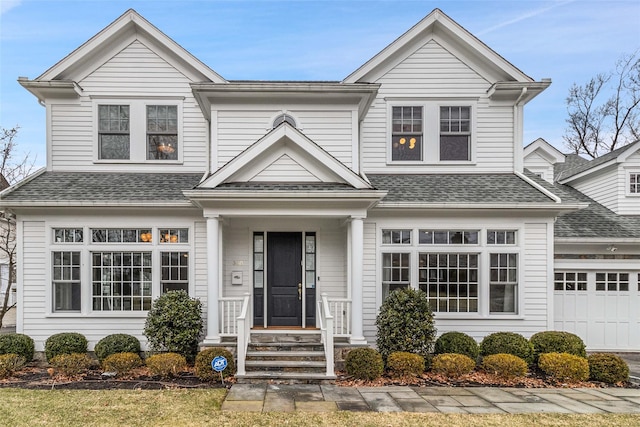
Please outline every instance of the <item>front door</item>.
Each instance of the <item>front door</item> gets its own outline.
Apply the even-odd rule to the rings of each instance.
[[[268,232],[267,238],[267,326],[302,326],[302,232]]]

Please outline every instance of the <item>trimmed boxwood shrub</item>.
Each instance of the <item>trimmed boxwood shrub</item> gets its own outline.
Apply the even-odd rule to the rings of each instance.
[[[32,338],[26,335],[17,333],[12,333],[10,334],[0,335],[0,355],[9,354],[15,354],[24,358],[27,363],[33,360],[34,352],[34,342]]]
[[[539,368],[545,373],[558,381],[575,382],[586,381],[589,377],[589,365],[587,359],[582,357],[566,353],[560,353],[554,352],[552,353],[545,353],[540,355],[538,363]]]
[[[596,353],[589,355],[588,359],[590,379],[610,384],[614,384],[628,381],[629,377],[629,368],[626,362],[617,355],[609,353]]]
[[[419,355],[406,352],[393,352],[387,360],[387,366],[392,376],[400,377],[409,376],[419,376],[425,371],[425,362],[423,357]]]
[[[52,358],[48,363],[65,376],[76,376],[84,373],[91,368],[94,362],[92,358],[87,353],[73,353],[69,354],[60,354]]]
[[[164,378],[172,377],[183,371],[187,368],[186,358],[178,353],[169,353],[163,353],[154,355],[147,358],[145,362],[150,371],[154,375],[158,375]]]
[[[509,354],[496,354],[484,357],[482,363],[482,367],[486,372],[494,374],[500,377],[508,379],[525,376],[528,371],[528,366],[526,362],[517,356]]]
[[[489,335],[484,338],[480,345],[480,353],[483,357],[488,355],[505,353],[517,356],[524,360],[529,364],[533,364],[533,349],[531,343],[523,336],[519,334],[511,332],[498,332]]]
[[[126,334],[113,334],[105,337],[98,341],[94,348],[95,354],[99,361],[103,362],[108,356],[119,353],[140,353],[140,342],[136,337]]]
[[[198,351],[198,344],[203,331],[202,304],[198,299],[190,298],[186,291],[181,290],[167,292],[155,300],[145,322],[144,335],[148,338],[151,349],[157,351],[166,351],[180,354],[188,360],[193,361]]]
[[[586,357],[586,348],[582,339],[578,336],[569,332],[559,331],[545,331],[534,334],[529,340],[533,347],[534,357],[534,361],[537,361],[540,354],[554,352],[563,353],[567,353],[582,357]]]
[[[54,334],[47,339],[45,343],[45,355],[48,362],[49,362],[55,357],[62,354],[83,353],[87,353],[88,342],[85,336],[79,333],[73,332],[66,332],[64,333]]]
[[[479,353],[479,345],[475,339],[465,333],[452,331],[453,332],[447,332],[441,335],[435,342],[434,353],[439,354],[449,353],[462,354],[467,356],[474,360],[477,360]]]
[[[384,364],[381,354],[375,349],[367,347],[353,349],[348,353],[345,359],[345,367],[347,374],[357,379],[372,380],[379,378],[384,373]]]
[[[207,381],[220,379],[220,373],[213,370],[211,364],[214,358],[221,355],[227,359],[227,368],[222,372],[224,377],[236,374],[236,367],[234,358],[231,352],[224,348],[216,347],[211,348],[199,352],[196,357],[194,366],[195,374],[199,379]]]
[[[471,373],[475,369],[476,363],[475,361],[466,355],[450,353],[443,353],[435,356],[432,361],[431,370],[433,373],[445,375],[452,378],[457,378],[463,375]]]
[[[22,368],[25,364],[26,360],[23,356],[11,353],[0,355],[0,379],[8,378],[14,373]]]
[[[376,319],[377,331],[377,347],[385,361],[392,352],[402,351],[421,355],[426,358],[432,351],[436,335],[436,330],[433,315],[426,295],[423,291],[407,288],[392,291],[383,303]]]
[[[117,375],[127,374],[134,369],[142,366],[143,362],[138,353],[128,352],[122,352],[109,355],[102,362],[102,369],[106,372],[116,372]]]

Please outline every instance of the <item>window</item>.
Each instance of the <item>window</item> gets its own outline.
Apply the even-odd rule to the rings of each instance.
[[[98,123],[99,131],[98,133],[99,159],[130,159],[130,128],[129,105],[98,105]]]
[[[255,233],[254,236],[253,262],[254,274],[254,288],[259,289],[264,288],[264,233]]]
[[[307,289],[311,289],[315,288],[316,266],[316,238],[315,233],[306,232],[305,235],[305,286]]]
[[[173,105],[148,105],[146,111],[147,135],[147,160],[178,160],[178,119],[177,106]]]
[[[478,254],[452,253],[419,253],[419,288],[427,293],[431,309],[435,312],[478,312]]]
[[[159,229],[159,239],[160,243],[188,243],[188,229],[184,228],[178,229]]]
[[[620,273],[610,272],[606,273],[602,272],[596,272],[596,291],[629,291],[629,273]]]
[[[640,194],[640,173],[630,173],[629,178],[629,193],[634,194]]]
[[[278,126],[283,123],[287,123],[293,127],[296,127],[296,122],[294,118],[291,115],[287,114],[281,114],[273,121],[272,128],[276,128]]]
[[[153,237],[150,229],[91,229],[92,241],[94,243],[137,243],[142,242],[151,244]]]
[[[54,243],[83,243],[83,229],[79,228],[57,228],[53,230],[54,238]]]
[[[453,244],[467,244],[474,245],[478,244],[478,232],[476,231],[441,230],[419,230],[419,243],[422,244],[446,245]]]
[[[419,106],[399,106],[397,107],[392,107],[392,133],[391,142],[392,146],[391,155],[393,161],[422,161],[423,120],[423,109]]]
[[[559,291],[587,291],[587,272],[555,272],[554,277],[554,290]]]
[[[516,244],[515,237],[516,232],[512,230],[487,230],[487,244],[492,245],[512,245]]]
[[[188,252],[183,252],[161,252],[161,292],[163,293],[180,290],[187,292],[189,291],[189,271]]]
[[[397,229],[399,230],[382,230],[382,244],[396,244],[411,245],[411,230]]]
[[[440,160],[455,161],[466,161],[470,160],[470,107],[464,106],[442,106],[440,109]]]
[[[92,295],[94,311],[141,311],[150,309],[152,300],[152,252],[130,252],[95,252],[91,253],[92,265]]]
[[[506,254],[502,253],[499,254],[490,254],[490,313],[516,313],[516,296],[518,280],[517,259],[517,254],[513,253]]]
[[[81,256],[79,251],[54,251],[52,255],[53,312],[66,311],[81,311]]]
[[[382,253],[382,294],[383,300],[394,290],[408,287],[410,284],[410,253]]]

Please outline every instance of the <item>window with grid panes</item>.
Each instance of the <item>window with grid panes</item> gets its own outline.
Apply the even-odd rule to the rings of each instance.
[[[607,272],[597,272],[595,280],[596,287],[596,291],[609,291],[613,292],[618,291],[629,291],[629,273]]]
[[[176,105],[150,105],[146,107],[147,139],[147,160],[178,160],[178,110]]]
[[[94,311],[141,311],[150,309],[152,300],[152,252],[115,251],[91,253],[92,267],[92,306]]]
[[[54,312],[69,311],[81,311],[81,253],[78,251],[54,251],[52,254],[52,275],[53,297],[53,306],[52,308]]]
[[[466,161],[470,160],[471,124],[470,107],[466,106],[442,106],[440,109],[440,160],[449,161]]]
[[[632,194],[640,194],[640,173],[630,173],[629,176],[629,192]]]
[[[189,256],[188,252],[178,251],[174,251],[170,252],[161,252],[161,276],[160,280],[162,293],[173,291],[182,290],[188,293],[189,291]]]
[[[420,253],[418,270],[419,276],[419,286],[427,295],[431,308],[435,312],[478,312],[478,288],[479,282],[478,271],[478,255],[462,253]]]
[[[130,128],[129,105],[98,105],[98,145],[99,159],[116,159],[125,160],[130,158]]]
[[[516,313],[516,308],[518,281],[517,254],[513,253],[492,253],[490,256],[490,313]]]
[[[393,290],[410,287],[410,253],[382,253],[382,295],[383,301]]]
[[[418,161],[422,160],[423,127],[423,107],[419,106],[394,106],[392,109],[392,116],[391,155],[392,161]]]
[[[587,291],[587,272],[554,272],[554,290],[559,291]]]

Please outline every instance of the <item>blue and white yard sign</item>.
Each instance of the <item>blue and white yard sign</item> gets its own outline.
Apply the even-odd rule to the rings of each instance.
[[[226,358],[222,356],[216,356],[212,361],[212,368],[217,372],[222,372],[227,367],[228,363]]]

